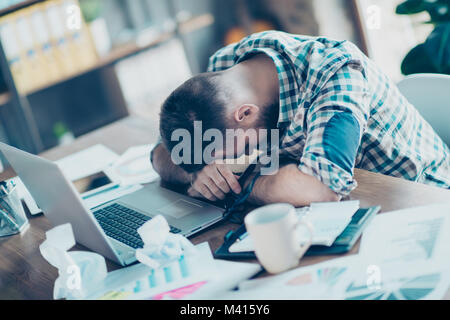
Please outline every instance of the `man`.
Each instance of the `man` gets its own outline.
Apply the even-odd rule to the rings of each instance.
[[[285,201],[298,207],[319,201],[336,201],[349,194],[357,185],[353,177],[354,167],[450,189],[450,167],[449,150],[429,125],[407,101],[379,68],[352,44],[348,42],[269,31],[252,35],[235,44],[223,48],[211,57],[208,73],[201,74],[189,80],[173,92],[162,106],[160,131],[163,142],[156,147],[152,156],[153,165],[164,180],[189,186],[189,195],[206,198],[213,201],[222,199],[231,191],[238,194],[243,191],[236,178],[224,162],[215,161],[198,165],[174,161],[172,151],[178,147],[173,135],[180,127],[194,135],[195,123],[201,122],[203,131],[214,128],[224,132],[228,129],[279,129],[279,154],[282,159],[290,159],[273,174],[261,176],[255,182],[249,200],[257,205]],[[247,138],[244,145],[240,144],[232,150],[216,150],[214,154],[218,159],[238,155],[249,148]]]

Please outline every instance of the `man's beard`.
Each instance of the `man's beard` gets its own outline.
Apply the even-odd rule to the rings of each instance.
[[[279,144],[279,141],[271,141],[272,137],[271,130],[278,130],[279,110],[279,101],[278,99],[263,109],[264,111],[261,116],[259,123],[258,128],[263,129],[267,129],[266,144],[264,148],[270,150],[274,144],[277,145]],[[259,149],[262,146],[258,146]],[[263,151],[268,151],[266,150],[260,150]]]
[[[262,112],[261,118],[260,118],[258,127],[264,129],[268,129],[268,130],[277,128],[279,117],[279,103],[278,99],[269,105],[264,108],[264,112]]]

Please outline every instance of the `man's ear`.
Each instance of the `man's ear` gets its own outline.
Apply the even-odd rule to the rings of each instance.
[[[234,119],[237,123],[246,124],[253,124],[258,119],[259,115],[260,108],[257,106],[253,104],[244,104],[237,108],[234,113]]]

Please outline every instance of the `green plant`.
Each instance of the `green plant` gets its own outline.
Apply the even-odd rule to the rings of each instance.
[[[102,4],[101,0],[80,0],[80,5],[81,11],[86,22],[89,23],[93,21],[100,16],[102,9]]]
[[[415,14],[426,11],[430,15],[430,20],[426,22],[434,25],[435,27],[433,31],[424,43],[418,45],[409,52],[403,61],[401,67],[402,73],[406,75],[416,73],[441,73],[450,74],[450,0],[408,0],[397,6],[396,14]]]
[[[64,134],[68,133],[69,131],[66,126],[63,122],[56,122],[53,127],[53,132],[56,138],[60,139],[60,138],[64,136]]]

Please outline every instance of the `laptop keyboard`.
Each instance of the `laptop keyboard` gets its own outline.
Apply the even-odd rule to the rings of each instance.
[[[152,218],[150,217],[131,209],[116,203],[111,205],[93,212],[95,217],[105,232],[107,236],[117,240],[133,248],[142,248],[144,244],[136,230]],[[179,233],[182,231],[174,227],[170,226],[170,231],[173,233]]]

